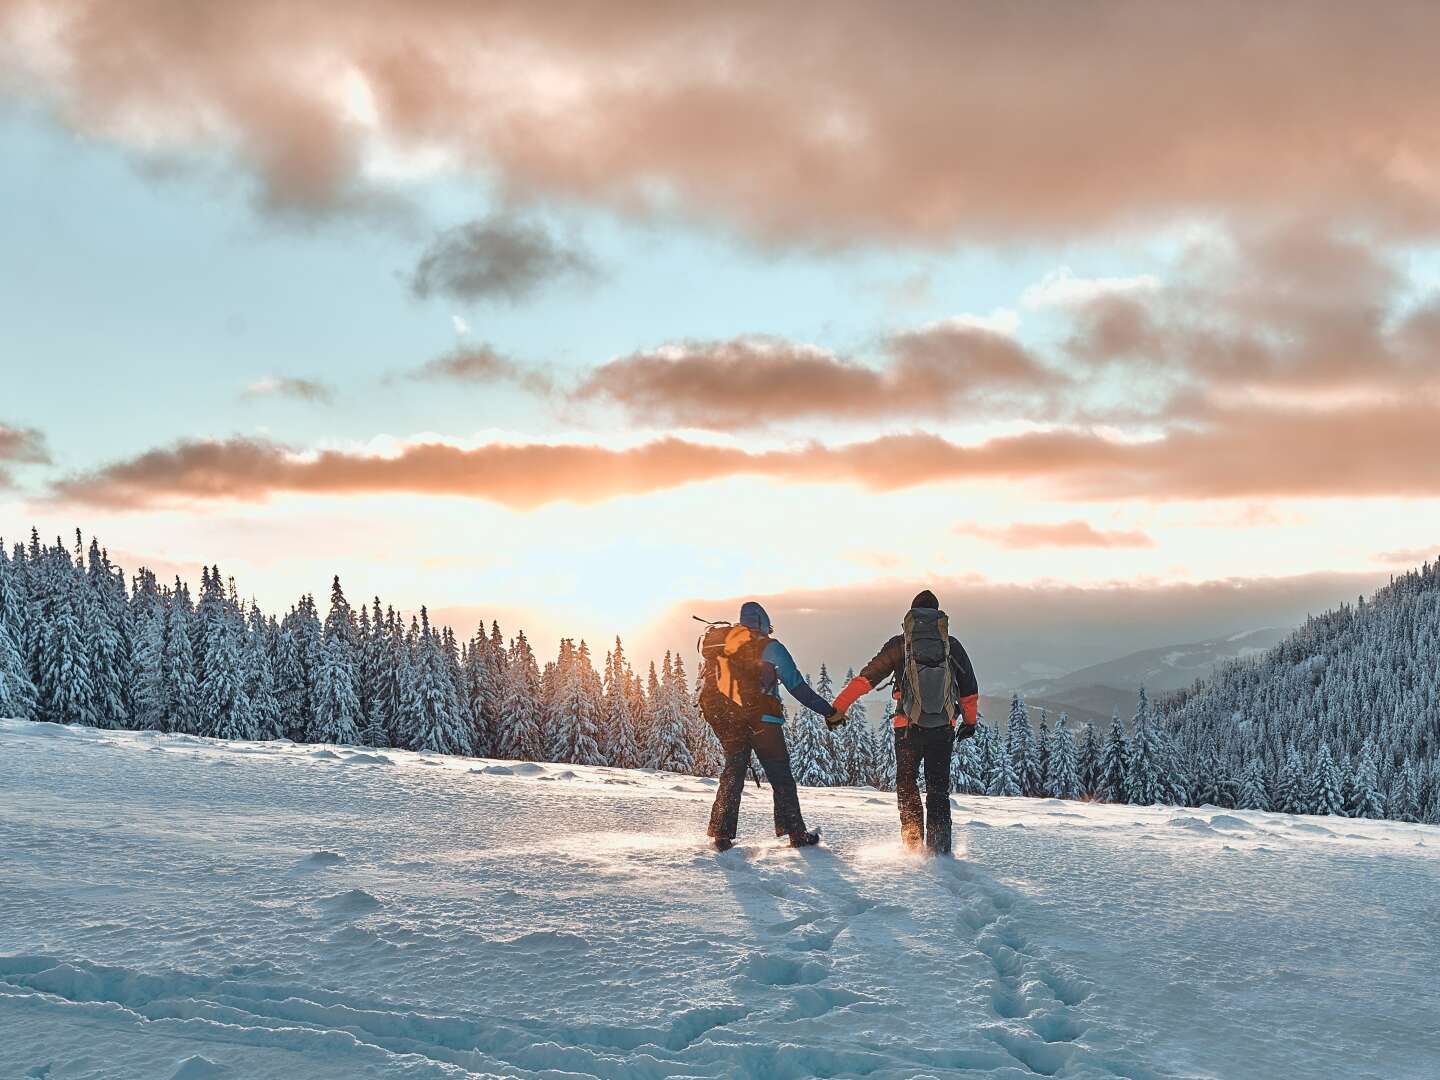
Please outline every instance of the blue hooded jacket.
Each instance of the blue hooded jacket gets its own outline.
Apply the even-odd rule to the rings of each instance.
[[[803,678],[787,648],[777,640],[772,639],[761,654],[761,693],[778,697],[778,687],[781,683],[800,704],[826,718],[833,714],[834,708],[815,692]],[[751,601],[743,604],[740,611],[739,624],[768,637],[773,627],[767,612],[759,603]],[[784,718],[780,716],[766,715],[762,719],[768,723],[783,724]]]

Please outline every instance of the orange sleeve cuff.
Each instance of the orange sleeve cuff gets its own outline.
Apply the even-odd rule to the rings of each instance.
[[[859,698],[872,689],[871,682],[862,676],[855,676],[834,700],[834,706],[837,711],[842,712],[847,711]]]
[[[964,726],[973,726],[977,723],[979,694],[974,694],[961,698],[959,703]]]

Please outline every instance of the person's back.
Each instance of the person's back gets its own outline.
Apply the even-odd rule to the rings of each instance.
[[[915,597],[903,621],[901,633],[893,636],[836,697],[835,708],[841,717],[857,699],[893,677],[897,707],[893,722],[897,765],[896,787],[903,843],[917,849],[922,843],[934,853],[949,853],[952,845],[949,797],[951,756],[955,741],[975,734],[978,712],[978,685],[972,664],[962,644],[949,633],[949,621],[933,593],[926,589]],[[923,764],[926,780],[926,797],[923,811],[918,788],[918,774]]]
[[[818,842],[818,834],[805,829],[783,733],[784,715],[778,692],[782,685],[803,705],[829,720],[837,710],[807,685],[786,646],[771,636],[773,626],[763,607],[754,601],[743,604],[738,625],[719,634],[703,669],[700,709],[722,744],[726,757],[707,833],[720,851],[732,845],[737,832],[740,798],[751,753],[757,756],[773,791],[776,835],[788,835],[793,845],[804,846]]]

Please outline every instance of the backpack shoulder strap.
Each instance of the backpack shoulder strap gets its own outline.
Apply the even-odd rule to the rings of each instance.
[[[955,724],[955,682],[951,659],[949,624],[948,615],[942,613],[937,621],[937,629],[944,646],[943,674],[944,682],[943,698],[946,718],[952,728]]]

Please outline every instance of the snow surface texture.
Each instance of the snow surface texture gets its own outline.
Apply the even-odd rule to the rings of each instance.
[[[718,856],[699,837],[714,781],[667,774],[201,738],[0,721],[0,1076],[68,1078],[602,1076],[1332,1077],[1398,1079],[1440,1076],[1439,828],[1390,822],[982,797],[956,799],[961,859],[926,861],[898,850],[893,796],[857,789],[804,790],[807,817],[825,830],[826,847],[795,852],[767,836],[768,792],[747,791],[742,846]]]

